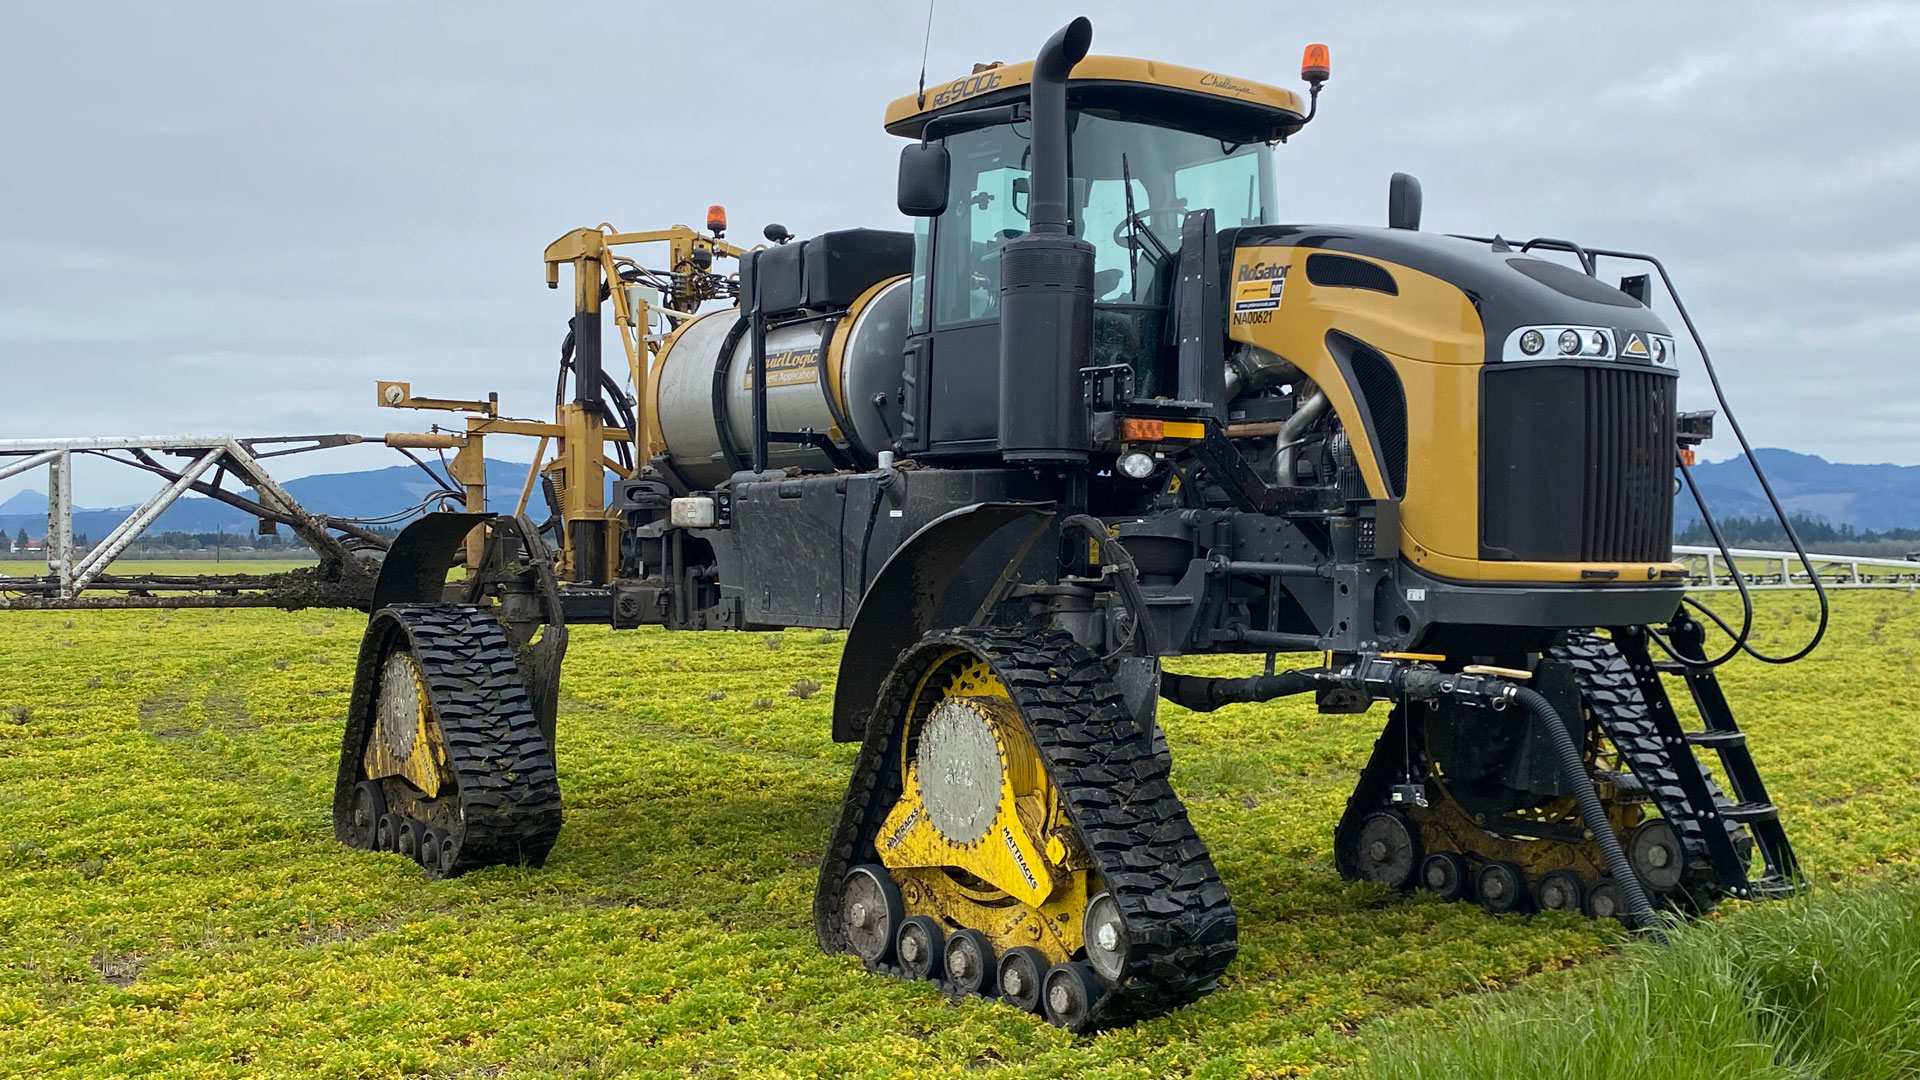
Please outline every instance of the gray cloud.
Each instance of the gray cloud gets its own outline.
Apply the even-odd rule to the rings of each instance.
[[[926,8],[916,3],[697,6],[362,3],[12,4],[0,11],[0,436],[167,431],[384,431],[426,418],[372,408],[375,378],[409,378],[421,392],[465,396],[496,389],[519,415],[543,411],[569,301],[540,287],[539,249],[566,229],[607,220],[630,230],[698,220],[708,202],[726,203],[740,238],[777,219],[802,235],[843,225],[899,225],[890,197],[896,142],[878,129],[885,103],[914,89]],[[1057,23],[1092,6],[1098,51],[1147,56],[1292,86],[1302,44],[1328,41],[1336,67],[1318,122],[1280,151],[1284,215],[1294,220],[1380,220],[1390,171],[1420,175],[1433,230],[1557,236],[1660,253],[1679,279],[1754,440],[1854,461],[1920,462],[1920,375],[1908,366],[1920,320],[1920,245],[1910,205],[1920,172],[1911,58],[1920,46],[1920,11],[1898,3],[1544,4],[982,3],[937,5],[928,77],[937,83],[979,60],[1024,58]],[[288,473],[387,464],[388,452],[369,449],[288,461]],[[87,502],[134,499],[138,488],[83,476]],[[1693,370],[1682,399],[1706,406],[1705,381]]]

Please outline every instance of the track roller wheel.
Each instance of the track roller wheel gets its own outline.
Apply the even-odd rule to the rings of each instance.
[[[1685,856],[1681,845],[1670,824],[1664,819],[1655,818],[1643,822],[1632,830],[1624,843],[1630,863],[1636,874],[1649,891],[1664,895],[1672,892],[1680,886],[1685,872]]]
[[[418,850],[416,856],[421,866],[433,877],[442,877],[442,853],[446,836],[439,828],[429,827],[421,830]]]
[[[398,838],[404,820],[400,815],[389,812],[382,814],[378,821],[374,850],[395,854],[398,850]]]
[[[905,918],[899,891],[886,869],[876,864],[863,864],[852,868],[846,873],[841,892],[841,919],[847,941],[856,955],[870,967],[876,967],[892,959],[894,952],[894,934]]]
[[[1495,915],[1523,910],[1526,903],[1527,895],[1523,873],[1517,865],[1506,862],[1488,862],[1475,874],[1475,891],[1483,907]]]
[[[1357,841],[1356,861],[1362,878],[1397,890],[1409,887],[1414,883],[1414,874],[1421,864],[1421,847],[1417,831],[1406,818],[1397,812],[1388,810],[1369,815],[1362,824]]]
[[[1611,919],[1620,920],[1622,913],[1625,909],[1625,901],[1617,885],[1609,878],[1600,878],[1587,891],[1584,908],[1588,916],[1597,920]]]
[[[1085,1030],[1100,992],[1100,986],[1092,969],[1086,964],[1077,961],[1055,965],[1047,971],[1043,981],[1045,1016],[1055,1025],[1074,1032]]]
[[[913,979],[937,979],[941,976],[944,951],[944,932],[938,922],[928,915],[911,916],[901,923],[895,942],[895,953],[905,974]]]
[[[1102,892],[1089,901],[1082,923],[1087,961],[1105,986],[1121,978],[1126,969],[1128,948],[1127,933],[1120,911],[1110,893]]]
[[[980,931],[969,928],[957,931],[947,939],[944,952],[944,967],[947,979],[958,993],[978,995],[990,995],[995,985],[995,958],[990,940]]]
[[[1042,1008],[1043,980],[1049,966],[1046,956],[1034,947],[1021,946],[1007,951],[999,960],[997,978],[1001,1000],[1014,1007],[1027,1012],[1040,1012]]]
[[[412,819],[403,819],[397,833],[396,852],[406,858],[418,861],[420,835],[424,828],[423,824]]]
[[[1460,855],[1449,852],[1436,852],[1427,856],[1421,865],[1420,884],[1443,900],[1451,902],[1465,898],[1469,890],[1470,877],[1466,863]]]
[[[514,647],[505,629],[485,607],[462,604],[412,604],[383,607],[373,615],[363,640],[335,790],[335,837],[355,847],[377,847],[378,813],[391,812],[415,824],[409,836],[396,829],[394,848],[436,876],[451,877],[480,866],[543,863],[561,825],[561,805],[551,746],[535,714]],[[421,847],[422,835],[429,827],[438,833],[430,851]]]
[[[1582,911],[1585,898],[1585,889],[1578,875],[1568,870],[1555,870],[1543,875],[1535,891],[1535,899],[1540,911]]]
[[[372,781],[363,781],[356,785],[353,794],[349,843],[353,846],[365,850],[378,850],[378,828],[380,820],[387,812],[386,800],[380,785]]]

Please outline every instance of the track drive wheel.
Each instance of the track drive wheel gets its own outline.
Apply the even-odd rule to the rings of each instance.
[[[829,854],[815,908],[821,939],[830,950],[855,951],[873,968],[939,979],[947,943],[996,966],[1001,996],[1019,1008],[1039,1009],[1049,972],[1071,964],[1088,988],[1051,1015],[1076,1031],[1124,1023],[1186,1004],[1212,988],[1236,949],[1236,925],[1224,887],[1166,780],[1166,771],[1099,659],[1059,631],[968,630],[936,632],[902,655],[881,690]],[[891,959],[862,946],[863,932],[848,919],[853,879],[840,866],[877,863],[897,887],[904,912]],[[949,987],[993,986],[985,977],[947,970]]]
[[[487,864],[542,864],[559,831],[561,806],[551,747],[536,718],[506,631],[484,607],[462,604],[391,605],[374,613],[363,641],[336,786],[335,831],[340,841],[366,850],[388,850],[380,823],[386,813],[403,819],[392,835],[392,849],[419,862],[431,876],[450,877]]]

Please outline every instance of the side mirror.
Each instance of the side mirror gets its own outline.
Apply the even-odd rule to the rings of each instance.
[[[1011,201],[1010,205],[1014,212],[1023,217],[1028,217],[1031,200],[1031,186],[1029,177],[1017,177],[1012,181]]]
[[[1395,172],[1391,177],[1387,225],[1391,228],[1417,231],[1420,226],[1422,207],[1422,192],[1418,179],[1408,174]]]
[[[898,175],[897,204],[901,213],[915,217],[932,217],[943,213],[947,207],[950,165],[949,152],[943,143],[912,143],[902,148]]]

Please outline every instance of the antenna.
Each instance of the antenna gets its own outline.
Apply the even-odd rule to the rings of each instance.
[[[935,0],[928,0],[928,12],[925,36],[923,40],[923,56],[917,91],[917,107],[924,108],[926,103],[925,84],[925,79],[930,43],[931,28],[933,19]]]

